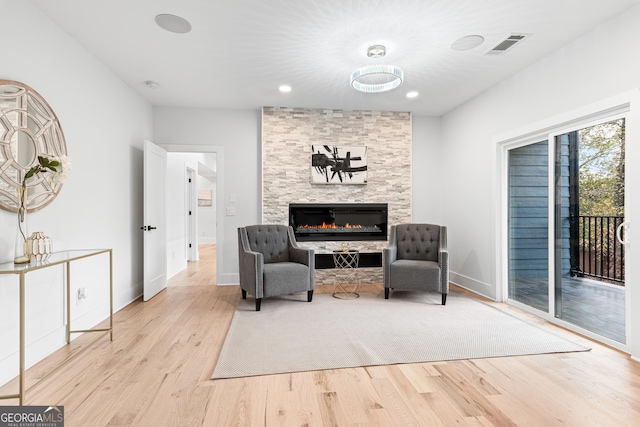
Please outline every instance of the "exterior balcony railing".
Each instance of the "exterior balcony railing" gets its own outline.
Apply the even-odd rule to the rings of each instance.
[[[573,269],[575,275],[589,277],[606,282],[624,285],[625,281],[625,257],[624,246],[616,239],[616,230],[624,221],[624,216],[592,216],[582,215],[578,217],[579,241],[579,267]]]

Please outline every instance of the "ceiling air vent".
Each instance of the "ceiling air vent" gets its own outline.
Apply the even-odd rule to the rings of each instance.
[[[526,38],[530,36],[530,34],[512,34],[502,41],[493,48],[485,53],[485,55],[491,55],[495,56],[504,54],[508,50],[518,43],[522,42]]]

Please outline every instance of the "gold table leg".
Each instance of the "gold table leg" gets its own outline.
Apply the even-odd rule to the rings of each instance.
[[[25,388],[24,383],[25,361],[25,274],[21,272],[20,277],[20,324],[19,351],[20,355],[19,366],[19,405],[22,406],[24,402]]]
[[[71,297],[70,293],[71,289],[70,282],[70,262],[66,262],[66,271],[67,275],[66,280],[66,334],[66,341],[68,345],[71,340],[71,310],[70,305],[71,301]]]

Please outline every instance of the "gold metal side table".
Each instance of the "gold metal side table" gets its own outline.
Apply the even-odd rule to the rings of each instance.
[[[333,250],[333,256],[334,264],[337,271],[336,283],[334,285],[333,295],[335,298],[352,300],[360,297],[357,292],[359,283],[357,271],[359,264],[359,250]]]
[[[43,261],[32,261],[28,264],[22,264],[16,265],[12,262],[0,263],[0,275],[19,275],[19,314],[20,318],[19,347],[19,390],[18,394],[0,395],[0,399],[19,399],[19,406],[24,405],[26,393],[37,386],[93,345],[104,336],[108,334],[113,342],[113,262],[112,249],[97,249],[95,250],[71,250],[52,253],[48,259]],[[76,352],[28,388],[25,385],[25,275],[30,272],[64,264],[66,268],[66,343],[70,343],[72,333],[100,333],[95,339]],[[70,291],[71,287],[70,280],[70,266],[72,261],[98,255],[109,253],[109,295],[110,303],[109,326],[105,328],[97,328],[86,330],[71,330]]]

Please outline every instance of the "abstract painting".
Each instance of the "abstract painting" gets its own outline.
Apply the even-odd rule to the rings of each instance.
[[[341,146],[319,145],[312,145],[311,172],[311,184],[367,184],[367,146]]]

